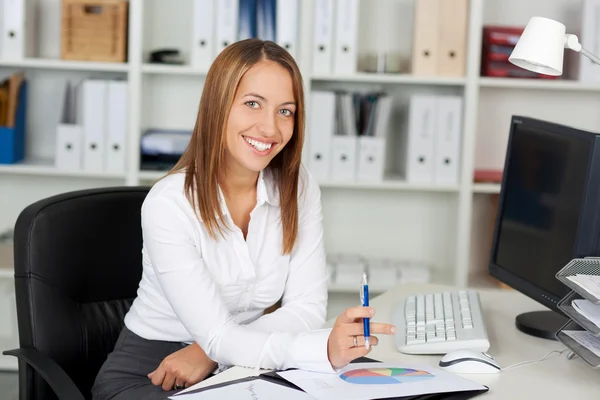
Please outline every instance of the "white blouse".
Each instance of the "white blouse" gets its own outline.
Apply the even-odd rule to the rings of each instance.
[[[267,172],[260,173],[257,186],[257,203],[252,212],[246,241],[241,231],[232,221],[221,192],[221,206],[229,227],[224,238],[212,239],[184,194],[184,173],[168,176],[154,185],[142,205],[143,250],[143,273],[137,296],[125,318],[125,324],[133,332],[146,339],[198,343],[211,359],[222,365],[236,365],[256,368],[279,369],[296,368],[333,373],[327,354],[328,329],[320,329],[325,321],[327,298],[327,279],[319,185],[307,169],[302,167],[299,186],[299,227],[297,241],[291,254],[282,255],[282,228],[280,220],[279,194],[276,185]],[[281,299],[283,306],[271,314],[263,315],[264,310]]]

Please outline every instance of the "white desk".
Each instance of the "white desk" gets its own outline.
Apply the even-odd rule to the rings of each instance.
[[[566,352],[559,356],[555,353],[542,362],[521,366],[494,374],[481,375],[477,374],[463,375],[464,377],[488,386],[490,391],[475,398],[511,400],[516,399],[595,399],[600,398],[600,370],[595,370],[578,358],[566,360]],[[517,314],[534,310],[544,310],[542,306],[518,292],[498,289],[479,289],[484,316],[491,345],[489,354],[495,358],[501,366],[508,366],[519,362],[539,359],[552,350],[560,350],[564,348],[560,342],[537,338],[524,334],[517,330],[514,323]],[[391,290],[373,299],[370,304],[377,310],[373,320],[377,322],[389,322],[393,307],[399,299],[412,293],[452,290],[451,287],[432,285],[404,285]],[[440,356],[421,356],[407,355],[397,352],[392,336],[378,336],[380,341],[368,356],[386,362],[400,361],[405,362],[426,363],[437,366]],[[206,386],[256,373],[249,369],[234,368],[203,382],[201,386]],[[330,320],[326,326],[331,326],[334,320]]]

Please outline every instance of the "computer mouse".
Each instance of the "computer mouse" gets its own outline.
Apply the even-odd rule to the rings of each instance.
[[[486,374],[499,372],[501,368],[492,357],[485,353],[466,349],[452,351],[443,356],[439,363],[440,368],[453,373],[466,374]]]

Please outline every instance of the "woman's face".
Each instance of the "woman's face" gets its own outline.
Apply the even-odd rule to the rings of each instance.
[[[294,130],[294,116],[296,109],[292,80],[288,71],[275,62],[265,60],[260,62],[247,71],[241,80],[227,121],[226,132],[226,161],[228,169],[258,172],[264,169],[275,156],[281,151],[291,138]]]

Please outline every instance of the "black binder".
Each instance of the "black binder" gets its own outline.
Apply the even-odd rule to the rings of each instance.
[[[207,391],[232,384],[257,380],[263,380],[290,388],[302,391],[299,387],[279,376],[275,370],[255,376],[248,377],[226,382],[184,393],[183,395],[187,394],[196,393]],[[470,399],[489,390],[486,386],[486,389],[478,390],[454,392],[450,393],[440,393],[409,396],[381,399],[371,399],[374,400],[465,400]],[[364,357],[363,357],[353,361],[352,363],[366,363],[370,362],[377,363],[380,361]]]

